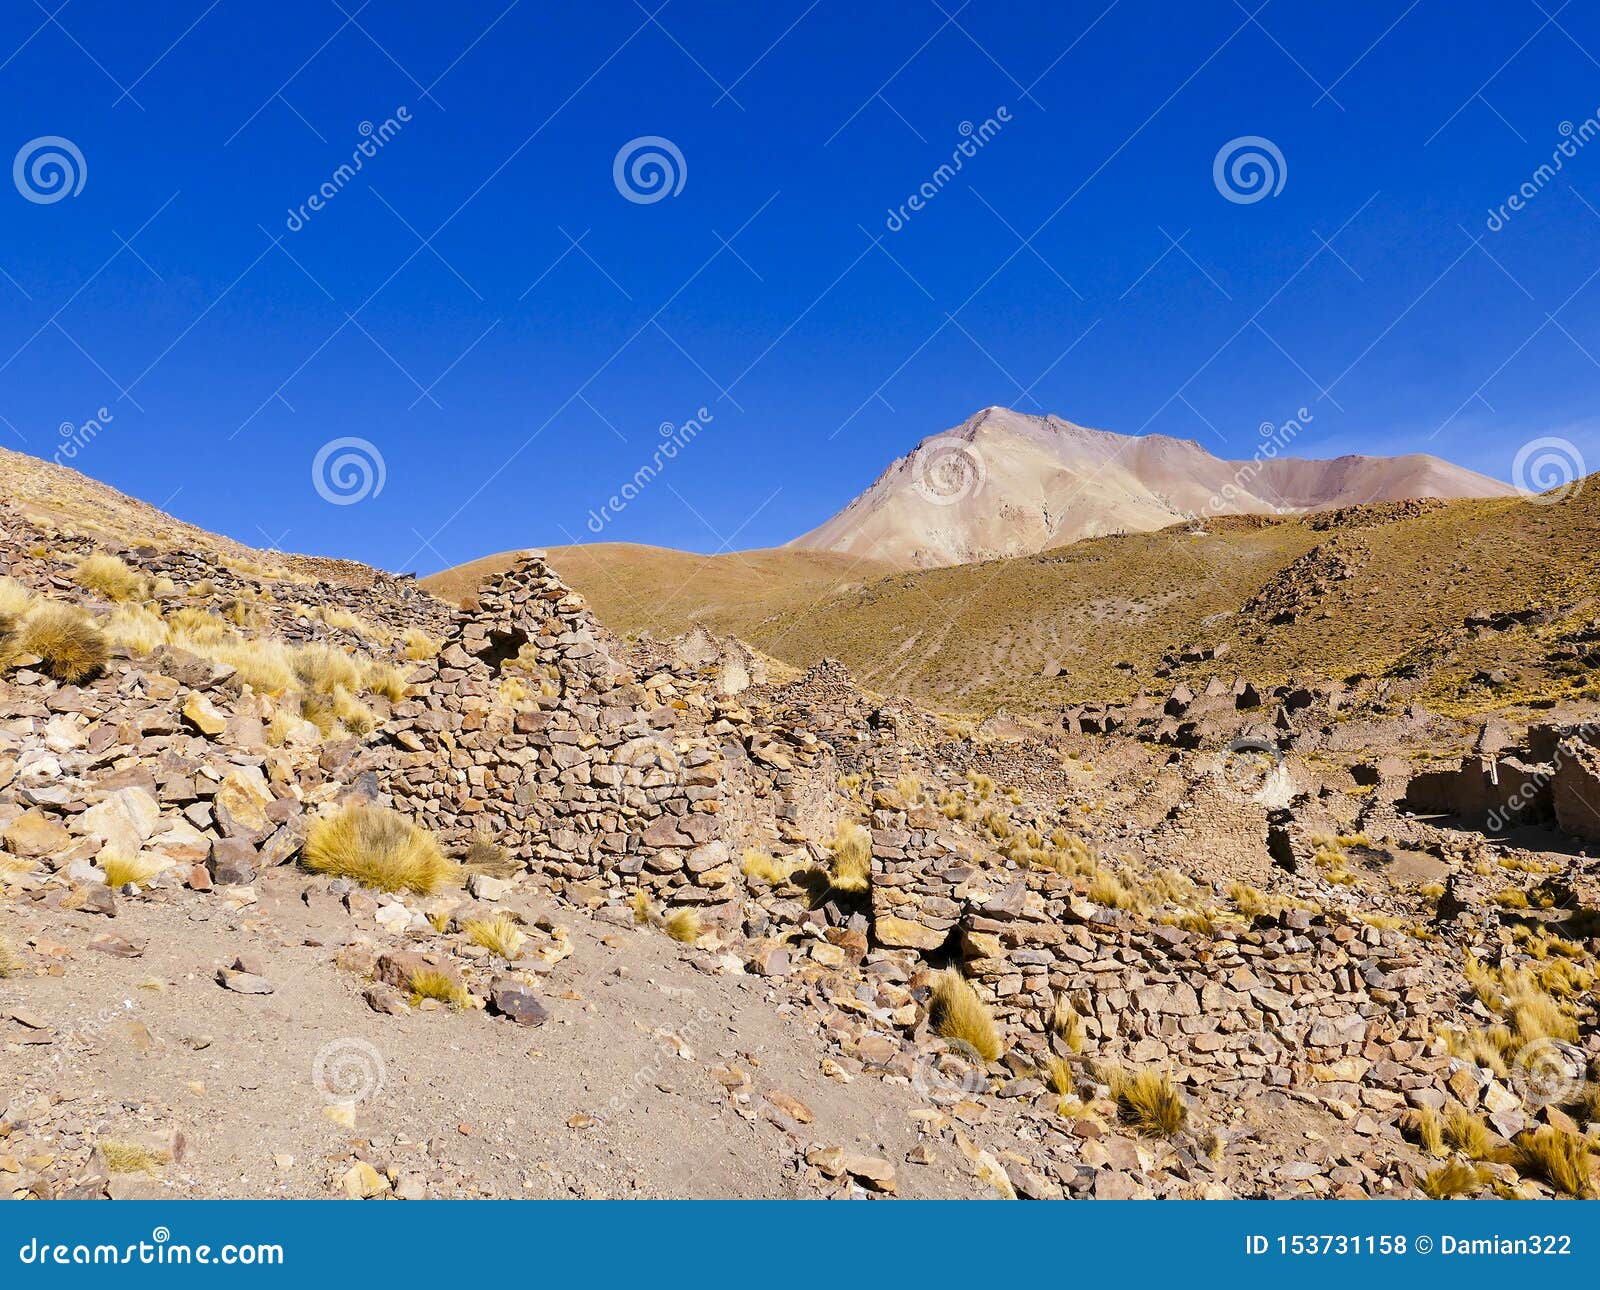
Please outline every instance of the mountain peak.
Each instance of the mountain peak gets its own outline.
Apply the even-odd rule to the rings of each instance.
[[[1328,461],[1261,455],[1250,461],[1221,460],[1197,441],[1159,434],[1131,435],[1083,426],[1054,414],[1034,415],[991,404],[959,424],[921,440],[833,518],[789,545],[868,557],[907,567],[933,567],[1027,554],[1108,533],[1155,530],[1202,515],[1279,514],[1410,498],[1507,496],[1510,486],[1422,453],[1390,458],[1348,454]]]

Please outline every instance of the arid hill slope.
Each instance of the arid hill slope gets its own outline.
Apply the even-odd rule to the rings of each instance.
[[[1524,669],[1529,695],[1563,671],[1539,633],[1567,629],[1525,624],[1486,643],[1463,629],[1468,614],[1542,608],[1594,617],[1591,597],[1600,581],[1600,484],[1594,480],[1561,503],[1514,499],[1400,503],[1307,516],[1223,518],[1195,531],[1183,524],[1162,531],[1092,539],[1036,556],[898,573],[794,549],[705,559],[668,551],[612,545],[554,549],[550,560],[614,631],[672,636],[698,621],[798,667],[836,656],[873,688],[957,710],[982,710],[996,703],[1043,708],[1151,685],[1166,653],[1193,642],[1229,645],[1232,667],[1251,675],[1380,673],[1420,650],[1441,699],[1457,696],[1477,670]],[[1504,702],[1524,692],[1513,685],[1494,701]]]

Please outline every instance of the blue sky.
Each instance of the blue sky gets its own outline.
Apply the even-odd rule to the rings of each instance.
[[[82,189],[54,201],[49,169],[0,188],[0,442],[49,457],[68,428],[111,414],[72,462],[92,476],[239,540],[425,571],[504,548],[595,539],[590,514],[606,511],[600,537],[712,551],[778,544],[823,520],[916,441],[994,403],[1093,425],[1190,437],[1223,456],[1248,456],[1262,423],[1313,413],[1294,450],[1308,456],[1429,450],[1505,479],[1523,442],[1555,434],[1600,464],[1594,397],[1600,363],[1600,140],[1580,145],[1600,108],[1600,13],[1558,0],[1353,0],[1349,3],[1113,0],[1052,4],[620,2],[185,0],[136,7],[110,0],[8,0],[0,17],[0,100],[8,158],[38,139],[65,138],[82,158]],[[313,484],[318,452],[337,439],[364,439],[383,458],[383,489],[334,505]],[[1282,189],[1253,201],[1228,200],[1213,178],[1218,151],[1247,136],[1268,140],[1282,158]],[[681,187],[655,201],[628,200],[613,177],[619,150],[644,136],[666,139],[682,158]],[[620,512],[605,503],[700,408],[705,425]],[[372,154],[347,182],[333,178],[366,138]],[[1533,177],[1567,138],[1560,174]],[[966,139],[960,173],[935,178]],[[926,182],[933,196],[891,219]],[[1490,219],[1527,182],[1533,196]],[[333,196],[292,217],[327,182]]]

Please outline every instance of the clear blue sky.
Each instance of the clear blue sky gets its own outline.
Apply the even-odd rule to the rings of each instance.
[[[0,16],[1,161],[41,136],[69,139],[85,160],[81,192],[40,202],[0,182],[0,442],[45,456],[103,406],[113,417],[74,460],[88,474],[243,541],[425,571],[505,548],[594,538],[587,520],[658,448],[660,427],[709,411],[713,419],[604,530],[603,537],[709,550],[775,545],[823,520],[916,441],[991,403],[1057,413],[1090,426],[1192,437],[1223,456],[1248,456],[1262,423],[1314,412],[1295,450],[1309,456],[1429,450],[1506,479],[1517,447],[1534,436],[1563,435],[1599,465],[1600,138],[1545,182],[1531,177],[1600,107],[1600,12],[1557,0],[1354,0],[1336,5],[1224,0],[966,4],[951,0],[534,4],[534,0],[6,1]],[[341,436],[370,440],[386,465],[382,492],[353,505],[329,505],[311,483],[318,449]],[[1212,176],[1218,149],[1243,135],[1270,139],[1286,164],[1282,190],[1251,203],[1225,200]],[[613,180],[618,149],[641,135],[670,139],[686,162],[681,191],[653,202],[626,201]],[[410,116],[320,210],[290,218],[384,120]],[[972,127],[999,126],[947,182],[932,180]],[[1488,215],[1528,181],[1537,193],[1492,232]],[[928,180],[936,194],[902,221],[888,217]]]

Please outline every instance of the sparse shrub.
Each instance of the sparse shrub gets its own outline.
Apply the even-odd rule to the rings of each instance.
[[[431,659],[439,654],[440,644],[419,628],[407,628],[403,634],[405,657],[416,662]]]
[[[36,608],[23,623],[18,638],[21,648],[42,658],[44,670],[58,681],[69,684],[78,684],[103,670],[108,657],[106,638],[87,616],[73,607],[57,603],[47,603]]]
[[[1085,1042],[1085,1036],[1082,1018],[1064,995],[1056,997],[1052,1019],[1052,1031],[1062,1039],[1073,1053],[1082,1053]]]
[[[310,643],[294,652],[293,666],[297,678],[306,689],[314,693],[330,695],[339,687],[351,692],[359,688],[361,679],[360,669],[351,655],[324,643]]]
[[[786,881],[790,875],[790,870],[761,849],[752,847],[745,851],[741,864],[741,871],[747,878],[769,885],[778,885]]]
[[[1518,1172],[1542,1178],[1562,1192],[1579,1199],[1592,1199],[1595,1195],[1593,1176],[1595,1152],[1583,1137],[1547,1124],[1536,1129],[1519,1135],[1515,1143]]]
[[[916,805],[923,798],[923,787],[919,778],[914,775],[908,773],[902,775],[897,779],[895,787],[897,792],[908,808]]]
[[[418,968],[410,977],[411,1002],[415,1005],[424,999],[433,999],[461,1010],[470,1005],[471,997],[465,986],[450,973],[441,969],[431,968]]]
[[[311,828],[304,851],[304,863],[311,871],[349,878],[370,887],[390,891],[408,890],[420,894],[433,894],[458,878],[458,868],[445,858],[432,834],[390,808],[368,803],[352,803],[318,819]]]
[[[374,664],[369,670],[366,680],[366,687],[372,693],[380,695],[394,702],[400,702],[407,696],[409,686],[405,675],[398,667]]]
[[[665,918],[663,925],[668,936],[681,943],[691,944],[698,940],[703,931],[699,913],[692,908],[685,907],[675,910]]]
[[[281,695],[294,683],[295,675],[292,658],[286,646],[281,641],[256,639],[246,641],[235,637],[213,645],[202,647],[199,651],[216,662],[235,669],[238,679],[260,694]]]
[[[1483,1121],[1459,1105],[1452,1105],[1447,1111],[1444,1121],[1443,1130],[1445,1141],[1470,1158],[1476,1160],[1488,1160],[1495,1154],[1498,1144],[1496,1137]]]
[[[77,564],[73,574],[74,580],[85,589],[97,592],[112,601],[127,601],[142,598],[146,591],[146,580],[117,556],[96,553],[86,557]]]
[[[1424,1106],[1405,1112],[1399,1122],[1403,1133],[1417,1143],[1424,1151],[1433,1156],[1442,1158],[1446,1153],[1442,1122],[1435,1108]]]
[[[161,872],[165,865],[158,859],[150,856],[103,855],[99,860],[107,885],[115,889],[128,884],[144,884]]]
[[[956,969],[946,969],[935,976],[929,1001],[929,1019],[932,1027],[940,1036],[969,1046],[985,1063],[997,1060],[1004,1051],[1004,1046],[990,1011],[967,980]]]
[[[471,919],[463,924],[463,930],[474,943],[507,960],[515,959],[527,938],[520,929],[515,918],[509,913],[501,911],[488,918]]]
[[[29,589],[12,577],[0,577],[0,618],[18,622],[26,616],[35,603],[35,597]]]
[[[852,822],[842,822],[837,829],[833,843],[829,875],[831,885],[836,890],[844,892],[865,892],[871,888],[871,835],[862,825]]]
[[[371,732],[379,723],[373,710],[343,688],[335,690],[332,696],[334,716],[351,735],[361,736]]]
[[[109,1172],[114,1174],[143,1173],[155,1176],[172,1160],[170,1154],[135,1143],[102,1140],[96,1144]]]
[[[1096,873],[1090,882],[1087,893],[1088,899],[1096,904],[1119,909],[1136,909],[1139,903],[1137,897],[1114,875],[1103,870]]]
[[[124,646],[139,654],[147,654],[167,642],[169,634],[165,623],[159,614],[146,606],[134,603],[122,603],[103,622],[102,630],[111,642]]]
[[[1151,1068],[1134,1073],[1116,1072],[1111,1081],[1112,1095],[1117,1104],[1121,1118],[1138,1132],[1145,1135],[1170,1137],[1178,1132],[1186,1121],[1187,1111],[1168,1074]]]
[[[1419,1186],[1426,1196],[1435,1200],[1446,1200],[1470,1195],[1480,1189],[1490,1178],[1488,1172],[1479,1167],[1458,1161],[1452,1161],[1430,1171],[1419,1179]]]

